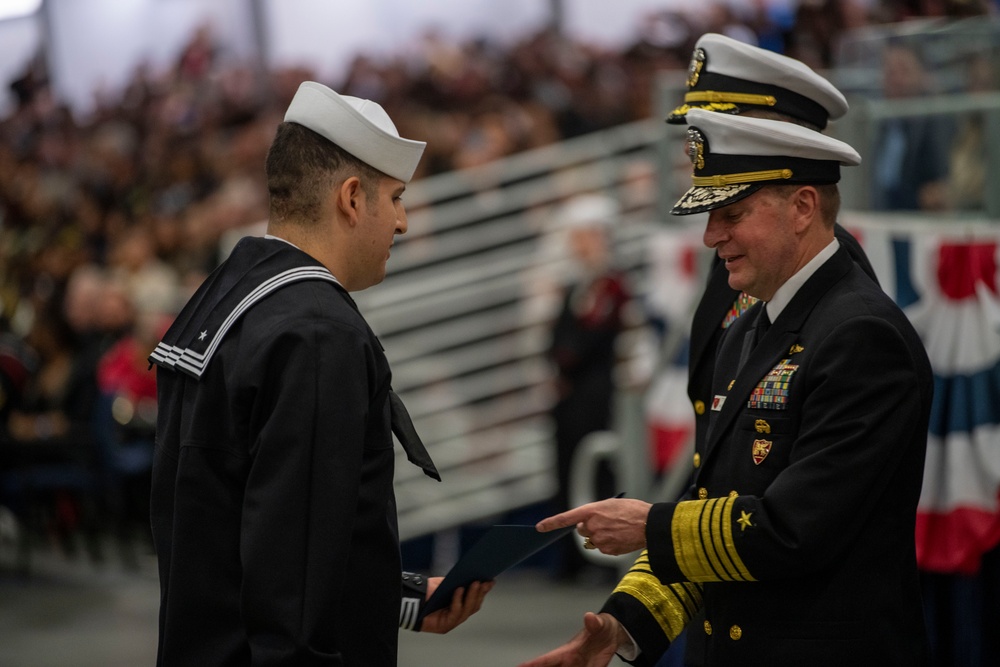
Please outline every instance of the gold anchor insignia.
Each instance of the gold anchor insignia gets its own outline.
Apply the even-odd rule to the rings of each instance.
[[[757,419],[755,422],[755,430],[759,433],[771,433],[771,428],[767,421],[763,419]]]
[[[793,345],[792,345],[789,351],[789,354],[793,354],[798,353],[803,351],[805,349],[801,345],[795,344]]]

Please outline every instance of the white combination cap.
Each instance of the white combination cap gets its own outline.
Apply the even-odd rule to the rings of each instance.
[[[386,112],[380,105],[372,101],[339,94],[327,87],[315,82],[308,81],[301,83],[286,112],[283,120],[300,124],[329,140],[366,164],[391,177],[404,182],[410,182],[427,143],[402,138]]]
[[[848,104],[843,94],[827,80],[798,60],[715,33],[706,33],[696,44],[688,70],[687,87],[683,105],[676,108],[667,118],[668,123],[682,124],[688,110],[694,108],[737,114],[753,109],[767,109],[809,122],[821,129],[825,128],[829,120],[841,118],[848,111]]]
[[[675,205],[671,212],[676,215],[699,213],[728,205],[748,196],[767,184],[791,184],[816,185],[836,183],[840,180],[840,166],[858,166],[862,158],[850,145],[825,135],[792,123],[711,112],[692,108],[687,114],[688,125],[686,151],[694,167],[692,186]]]
[[[563,204],[558,213],[558,220],[559,226],[566,229],[583,228],[596,228],[609,227],[617,221],[621,211],[617,201],[606,195],[590,193],[575,196]]]

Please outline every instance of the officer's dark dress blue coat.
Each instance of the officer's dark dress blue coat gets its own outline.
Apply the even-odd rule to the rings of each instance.
[[[736,373],[745,335],[757,319],[759,303],[734,323],[723,337],[715,372],[706,438],[697,444],[700,461],[689,500],[654,504],[648,519],[646,550],[604,606],[625,623],[643,651],[637,664],[653,664],[690,619],[703,612],[702,627],[688,628],[688,658],[705,665],[835,666],[850,664],[914,666],[927,662],[926,639],[919,596],[914,541],[915,514],[921,486],[932,385],[930,366],[919,338],[904,315],[841,247],[798,291],[751,354],[745,366]]]
[[[741,293],[728,285],[729,273],[722,261],[714,261],[708,277],[706,287],[693,316],[691,325],[687,391],[695,413],[696,442],[703,443],[709,415],[708,407],[711,401],[711,385],[719,341],[724,329],[722,325],[733,308]],[[835,236],[848,251],[852,258],[874,282],[878,282],[875,272],[859,243],[845,228],[837,224],[835,228]]]

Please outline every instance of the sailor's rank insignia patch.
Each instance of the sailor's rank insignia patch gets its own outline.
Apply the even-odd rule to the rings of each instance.
[[[798,364],[790,364],[790,358],[785,358],[772,368],[768,373],[758,384],[753,391],[746,406],[751,409],[775,409],[782,410],[787,408],[788,388],[793,375],[798,368]]]
[[[768,456],[772,446],[772,441],[761,439],[757,439],[753,441],[752,453],[752,457],[755,464],[758,465]]]

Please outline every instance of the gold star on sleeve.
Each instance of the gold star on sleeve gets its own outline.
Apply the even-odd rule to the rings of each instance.
[[[743,520],[733,521],[735,496],[730,497],[678,502],[671,523],[671,532],[677,565],[688,581],[697,582],[740,581],[755,581],[738,554],[734,537],[734,524]],[[749,523],[749,514],[743,518]]]
[[[748,513],[741,510],[741,516],[737,521],[741,526],[741,532],[745,530],[748,527],[754,527],[750,520],[752,513]]]

